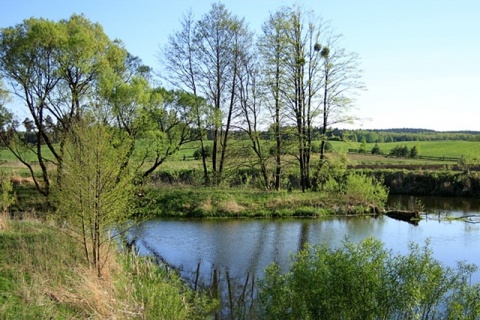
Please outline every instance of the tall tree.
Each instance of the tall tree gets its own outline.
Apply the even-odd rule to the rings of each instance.
[[[275,142],[274,150],[275,160],[275,176],[274,187],[277,191],[281,189],[282,161],[282,134],[281,130],[285,108],[285,100],[283,94],[287,91],[286,87],[287,77],[284,66],[288,54],[287,45],[288,40],[286,31],[288,27],[286,8],[271,15],[262,27],[263,33],[259,40],[257,45],[262,61],[262,73],[264,74],[262,86],[266,88],[264,97],[265,103],[269,108],[273,121],[273,130]]]
[[[254,153],[255,157],[254,165],[259,168],[263,183],[264,188],[271,188],[268,166],[269,154],[268,145],[268,141],[261,138],[261,128],[266,120],[261,118],[265,116],[263,108],[261,96],[263,95],[261,87],[260,64],[257,58],[258,53],[252,50],[242,57],[238,79],[240,113],[237,115],[241,122],[239,125],[246,133],[250,141],[250,146]]]
[[[213,118],[211,131],[213,132],[211,167],[212,178],[214,183],[220,183],[226,162],[230,135],[234,119],[233,119],[238,107],[238,76],[241,57],[251,42],[252,35],[249,31],[244,20],[232,15],[223,4],[213,3],[209,12],[194,24],[191,15],[186,17],[182,25],[182,30],[170,38],[165,53],[166,75],[172,83],[180,83],[196,96],[204,97],[208,105],[213,107]]]
[[[199,66],[201,57],[196,53],[197,47],[195,37],[196,22],[191,11],[182,18],[180,30],[170,36],[166,45],[163,49],[160,59],[164,65],[166,73],[162,76],[175,87],[180,88],[192,94],[197,99],[201,99],[200,94],[199,85],[201,80]],[[193,125],[197,132],[200,143],[201,156],[204,178],[204,185],[210,184],[209,170],[207,164],[207,156],[205,140],[206,138],[206,132],[210,125],[213,119],[211,111],[208,104],[204,103],[198,103],[193,113],[195,120]]]
[[[330,36],[324,39],[326,43],[323,47],[319,44],[316,44],[315,49],[323,60],[322,66],[323,80],[323,88],[322,107],[323,119],[321,125],[322,140],[320,151],[320,157],[323,161],[325,157],[326,132],[328,127],[334,125],[341,123],[350,123],[357,119],[350,111],[354,106],[354,98],[359,92],[365,88],[361,78],[360,60],[356,53],[349,53],[345,49],[338,46],[340,36]]]
[[[323,26],[320,19],[310,12],[304,10],[298,6],[281,8],[277,13],[271,16],[264,26],[264,33],[259,42],[268,78],[267,84],[274,99],[275,107],[274,123],[276,134],[277,156],[276,187],[279,188],[281,136],[280,130],[281,126],[280,117],[283,104],[283,126],[293,126],[296,130],[295,136],[297,143],[295,155],[299,164],[302,191],[310,188],[310,157],[312,138],[312,127],[319,112],[315,100],[320,84],[318,80],[319,76],[319,57],[314,51],[315,43],[319,40]]]
[[[121,70],[126,52],[119,42],[110,41],[99,24],[93,24],[83,16],[73,15],[69,20],[53,21],[31,18],[14,27],[5,28],[0,30],[0,73],[8,82],[14,94],[23,101],[34,124],[37,138],[34,146],[24,145],[36,154],[36,161],[41,168],[42,178],[40,182],[34,173],[33,163],[23,156],[21,149],[12,146],[11,150],[20,161],[27,166],[38,189],[46,196],[50,193],[52,173],[49,169],[48,163],[54,164],[60,174],[63,160],[63,140],[70,127],[81,115],[83,106],[88,105],[103,74],[109,70]],[[54,143],[48,133],[49,123],[56,122],[61,132],[59,144]],[[17,139],[17,143],[22,144],[22,139]],[[47,156],[47,149],[52,156]]]
[[[212,167],[214,183],[219,183],[221,180],[226,158],[232,119],[236,102],[238,79],[238,67],[240,56],[244,48],[245,38],[250,36],[244,21],[231,14],[223,4],[214,3],[208,13],[201,18],[196,27],[195,36],[199,64],[199,69],[201,77],[200,86],[207,101],[213,105],[215,110],[215,120],[213,126],[213,136]]]

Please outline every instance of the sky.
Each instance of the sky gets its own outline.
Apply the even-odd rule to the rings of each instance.
[[[330,23],[335,32],[343,35],[341,45],[350,52],[356,52],[360,56],[364,82],[367,88],[357,99],[355,113],[361,120],[352,125],[342,127],[370,129],[399,128],[423,128],[441,131],[471,130],[480,131],[480,0],[305,0],[301,1],[283,0],[220,0],[232,13],[245,20],[253,31],[261,33],[261,26],[268,16],[282,6],[296,3],[314,12]],[[110,39],[121,39],[129,52],[141,58],[145,64],[156,70],[160,68],[158,53],[170,35],[179,30],[181,17],[190,9],[198,19],[208,12],[213,1],[197,0],[5,0],[0,0],[0,28],[13,26],[30,17],[54,20],[67,19],[74,13],[83,14],[91,21],[100,23]]]

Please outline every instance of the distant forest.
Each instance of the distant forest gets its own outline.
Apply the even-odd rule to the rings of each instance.
[[[438,131],[426,129],[408,128],[393,128],[391,129],[377,129],[355,130],[333,129],[328,131],[327,134],[328,140],[341,140],[357,142],[375,143],[413,141],[428,141],[451,140],[474,141],[480,141],[480,131]]]

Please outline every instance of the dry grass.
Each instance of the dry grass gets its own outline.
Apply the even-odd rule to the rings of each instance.
[[[206,212],[210,212],[213,208],[213,206],[212,201],[210,197],[207,197],[200,205],[199,207],[204,211]]]
[[[121,269],[116,260],[114,254],[107,254],[102,278],[97,277],[96,270],[90,269],[84,258],[80,247],[65,235],[40,223],[31,221],[15,222],[2,217],[1,224],[12,225],[9,229],[1,228],[9,234],[10,243],[1,249],[9,252],[4,264],[0,263],[0,267],[12,277],[14,285],[13,295],[25,306],[19,314],[15,311],[16,316],[23,318],[35,316],[58,318],[60,310],[67,310],[69,319],[121,319],[128,318],[127,314],[131,314],[128,307],[124,306],[117,297],[122,293],[118,292],[115,281],[117,275],[121,274]],[[0,318],[8,317],[8,310],[0,310]],[[16,229],[16,225],[23,225],[21,230]]]
[[[10,179],[11,183],[15,185],[34,184],[33,178],[31,177],[24,177],[17,175],[13,175],[15,176],[11,176]]]
[[[226,212],[233,213],[239,213],[246,209],[245,208],[245,207],[240,205],[234,200],[230,200],[222,202],[219,205],[219,209]]]
[[[150,319],[185,319],[190,318],[191,305],[184,289],[177,280],[172,279],[154,263],[133,255],[125,255],[117,251],[114,244],[104,249],[102,256],[107,258],[104,262],[102,278],[98,277],[95,269],[89,267],[83,253],[82,246],[57,229],[36,221],[10,221],[6,218],[1,220],[8,227],[0,232],[0,269],[2,273],[0,284],[0,319]]]
[[[0,231],[4,231],[7,230],[8,224],[8,214],[4,212],[0,213]]]

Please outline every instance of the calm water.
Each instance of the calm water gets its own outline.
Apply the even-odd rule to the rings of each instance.
[[[427,214],[424,220],[415,225],[385,217],[373,218],[348,218],[273,220],[252,219],[240,220],[156,220],[145,222],[130,234],[136,238],[136,244],[140,254],[153,254],[180,271],[181,275],[193,285],[209,286],[219,283],[220,291],[225,291],[226,284],[245,290],[249,283],[261,278],[265,267],[275,261],[286,271],[291,261],[290,256],[307,242],[313,244],[326,244],[331,247],[339,247],[346,238],[357,243],[367,237],[374,237],[380,240],[395,253],[408,253],[408,243],[412,242],[423,245],[428,238],[435,258],[439,260],[445,265],[455,267],[457,261],[465,261],[480,266],[480,222],[477,217],[470,218],[471,222],[444,220],[448,216],[480,215],[480,201],[471,199],[425,198],[398,197],[390,199],[389,205],[407,207],[423,205],[423,209]],[[476,272],[473,282],[480,282],[480,273]]]

